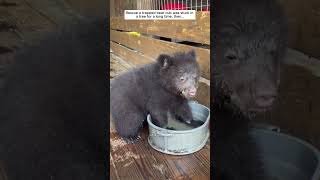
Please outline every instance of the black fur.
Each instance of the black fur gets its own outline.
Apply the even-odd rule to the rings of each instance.
[[[169,112],[180,117],[186,121],[192,121],[192,116],[191,111],[187,103],[188,101],[181,93],[183,90],[197,86],[199,78],[199,67],[197,62],[195,53],[192,51],[187,53],[177,53],[172,56],[163,54],[158,57],[157,62],[135,69],[119,76],[112,80],[111,87],[111,113],[114,120],[116,129],[119,134],[126,139],[132,140],[137,139],[138,131],[146,118],[148,113],[150,113],[154,123],[161,127],[165,127],[167,124],[167,113]],[[180,78],[182,77],[186,78],[184,82],[180,84]]]
[[[5,165],[9,180],[71,180],[105,179],[105,170],[104,165],[106,154],[105,145],[107,141],[105,138],[106,112],[105,102],[107,89],[105,59],[107,53],[105,36],[108,27],[105,19],[94,22],[75,23],[53,33],[36,45],[24,47],[17,55],[15,61],[9,68],[7,72],[5,88],[1,98],[0,145],[0,156]]]
[[[250,115],[258,110],[266,110],[276,96],[280,77],[280,62],[285,53],[286,43],[286,23],[280,7],[274,0],[223,0],[215,2],[213,34],[215,41],[211,50],[214,58],[213,60],[212,81],[214,102],[212,107],[214,123],[213,139],[214,147],[213,161],[214,173],[214,179],[223,180],[261,180],[268,179],[263,166],[258,148],[249,133]]]

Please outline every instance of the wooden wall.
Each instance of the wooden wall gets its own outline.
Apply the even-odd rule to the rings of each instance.
[[[210,102],[210,52],[209,48],[197,47],[169,41],[164,41],[153,37],[158,36],[180,40],[190,41],[205,45],[210,45],[210,14],[206,12],[198,12],[196,20],[179,21],[175,20],[132,20],[128,21],[121,17],[111,17],[110,24],[110,47],[114,54],[135,65],[140,65],[154,62],[158,55],[162,53],[173,53],[179,51],[188,51],[192,49],[196,51],[201,70],[201,76],[199,92],[196,100],[203,104],[209,106]],[[131,34],[127,32],[139,32],[140,35]]]
[[[319,59],[320,57],[320,0],[279,0],[283,6],[288,18],[289,22],[289,35],[290,44],[289,42],[290,47],[303,52],[311,56],[315,57]]]
[[[111,17],[118,16],[123,16],[124,12],[124,10],[136,10],[138,6],[137,5],[137,0],[115,0],[110,0],[110,15]],[[138,1],[142,1],[140,0],[138,0]]]

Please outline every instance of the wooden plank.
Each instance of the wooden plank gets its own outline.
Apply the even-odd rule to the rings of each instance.
[[[210,13],[206,12],[197,12],[196,20],[126,20],[122,17],[111,17],[110,26],[111,29],[129,31],[135,31],[151,35],[154,35],[171,38],[182,40],[186,40],[206,44],[210,44]]]
[[[117,57],[114,53],[110,53],[110,78],[111,78],[115,77],[121,73],[130,69],[134,67],[134,65],[130,64],[122,59],[118,56]]]
[[[110,6],[107,5],[108,10],[109,8],[110,17],[114,17],[116,15],[115,12],[115,7],[114,9],[115,5],[114,1],[116,0],[110,0],[109,5]],[[114,8],[111,8],[112,7]]]
[[[111,180],[121,180],[118,174],[118,172],[114,163],[114,161],[110,152],[110,163],[109,167],[110,171],[109,170],[110,174]]]
[[[199,103],[204,105],[208,107],[209,109],[210,107],[210,85],[207,84],[207,83],[200,81],[199,84],[197,95],[196,94],[195,100],[199,102]]]
[[[308,70],[315,76],[320,77],[320,60],[309,56],[301,52],[297,51],[293,49],[288,48],[287,51],[287,55],[284,60],[283,62],[286,64],[291,65],[295,65],[303,68]]]
[[[182,156],[174,156],[161,153],[153,149],[147,142],[148,130],[147,128],[143,128],[139,133],[140,138],[136,144],[128,144],[120,138],[114,129],[110,129],[111,135],[110,133],[111,156],[114,168],[109,169],[116,172],[110,172],[111,179],[134,179],[138,180],[143,179],[198,179],[205,180],[210,179],[210,146],[208,142],[204,148],[194,154]],[[113,124],[109,126],[114,128]],[[112,124],[112,120],[109,122]]]
[[[145,56],[142,55],[116,43],[112,42],[110,42],[110,49],[117,55],[126,60],[126,61],[131,63],[135,65],[141,65],[149,63],[154,62],[154,60]]]
[[[210,50],[208,49],[201,48],[180,44],[171,42],[163,41],[149,37],[145,36],[133,36],[126,32],[123,32],[112,30],[110,32],[110,38],[111,40],[141,52],[142,53],[146,56],[155,59],[157,58],[159,54],[164,53],[173,53],[179,51],[188,51],[192,49],[196,51],[198,57],[198,61],[201,69],[201,75],[207,79],[210,79]]]

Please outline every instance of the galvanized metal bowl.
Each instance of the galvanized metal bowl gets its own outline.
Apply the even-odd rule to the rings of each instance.
[[[251,132],[252,136],[257,144],[261,151],[261,157],[268,175],[270,176],[270,179],[279,180],[320,180],[320,152],[314,147],[308,143],[302,140],[292,136],[278,132],[267,130],[262,129],[258,128],[260,129],[255,129]]]
[[[192,101],[193,102],[189,102],[193,116],[194,119],[205,122],[201,126],[188,130],[171,130],[162,128],[157,126],[152,123],[152,120],[150,115],[147,116],[147,120],[149,127],[149,134],[148,141],[152,148],[156,150],[167,154],[176,155],[184,155],[193,153],[202,149],[205,145],[208,139],[209,135],[209,130],[210,110],[205,106]]]

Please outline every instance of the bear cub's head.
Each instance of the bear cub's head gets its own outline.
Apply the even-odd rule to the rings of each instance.
[[[179,52],[172,55],[162,54],[158,56],[157,62],[160,68],[159,69],[160,80],[162,84],[166,89],[175,94],[180,95],[185,98],[189,99],[195,97],[197,92],[198,84],[200,77],[200,70],[199,65],[196,60],[196,54],[194,50],[187,52]]]

